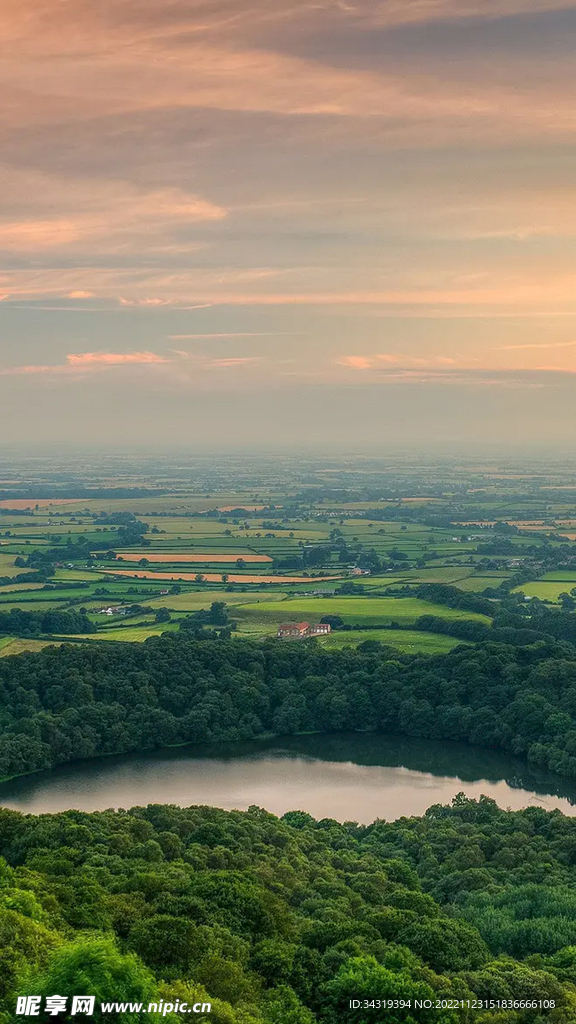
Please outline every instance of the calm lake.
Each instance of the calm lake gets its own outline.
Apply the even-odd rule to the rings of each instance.
[[[512,757],[459,744],[366,734],[339,734],[328,736],[291,737],[272,741],[182,748],[88,761],[0,784],[0,805],[32,814],[74,809],[92,810],[160,803],[211,805],[226,809],[245,809],[254,803],[279,815],[291,809],[303,809],[318,818],[329,817],[368,823],[376,818],[395,819],[404,815],[421,815],[431,804],[448,802],[461,790],[471,797],[490,796],[503,808],[519,809],[532,805],[576,815],[576,783],[565,782],[553,774],[529,766]]]

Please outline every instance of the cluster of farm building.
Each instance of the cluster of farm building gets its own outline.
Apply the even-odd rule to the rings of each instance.
[[[288,623],[279,625],[277,631],[277,638],[303,638],[313,636],[324,635],[330,633],[332,627],[327,623],[320,623],[310,624],[306,622],[301,622],[297,623]]]

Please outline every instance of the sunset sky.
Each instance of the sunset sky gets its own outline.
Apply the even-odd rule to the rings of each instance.
[[[280,445],[330,443],[355,447],[460,442],[573,443],[576,411],[576,3],[550,0],[172,0],[3,0],[0,11],[3,54],[0,66],[0,435],[7,441]]]

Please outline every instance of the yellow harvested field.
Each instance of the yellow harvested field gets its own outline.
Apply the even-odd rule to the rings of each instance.
[[[255,583],[286,584],[309,583],[314,581],[308,577],[259,575],[233,574],[227,573],[227,581],[231,583]],[[175,581],[194,581],[197,574],[182,572],[151,572],[144,570],[133,571],[127,570],[102,570],[108,575],[133,577],[147,579],[163,579]],[[202,573],[203,579],[209,582],[220,582],[222,574],[210,573]],[[323,582],[330,580],[343,578],[339,576],[322,577]]]
[[[189,553],[165,553],[151,552],[147,554],[118,552],[124,561],[139,562],[144,556],[152,563],[234,563],[240,558],[247,563],[257,563],[272,562],[272,558],[268,555],[232,552],[228,553],[203,553],[199,552]]]
[[[242,504],[225,506],[218,507],[218,511],[223,512],[230,512],[236,509],[240,509],[246,511],[258,511],[262,510],[266,506],[262,505],[252,505],[241,503]]]
[[[0,499],[0,507],[18,510],[33,509],[36,505],[43,508],[53,505],[75,504],[79,507],[81,502],[85,504],[84,499],[75,498],[27,499],[9,499]]]
[[[0,576],[12,577],[19,575],[33,572],[34,570],[30,568],[23,568],[14,565],[16,555],[2,552],[0,555]]]
[[[59,646],[61,641],[49,641],[15,637],[7,643],[0,645],[0,657],[10,656],[27,652],[37,652],[48,646]]]
[[[7,594],[19,593],[34,590],[41,590],[44,584],[34,583],[17,583],[12,585],[1,587],[0,596]]]

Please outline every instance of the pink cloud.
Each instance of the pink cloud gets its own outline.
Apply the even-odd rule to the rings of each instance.
[[[147,350],[142,352],[117,353],[93,352],[67,355],[68,366],[75,367],[123,365],[128,364],[164,364],[171,361]]]
[[[22,365],[24,366],[7,367],[0,370],[0,376],[16,375],[39,374],[51,372],[56,373],[66,372],[69,368],[65,366],[49,365]]]
[[[190,369],[200,373],[214,369],[242,367],[257,364],[262,361],[260,356],[243,356],[219,358],[212,358],[180,350],[172,349],[169,358],[150,351],[120,352],[97,352],[71,353],[67,355],[65,363],[49,365],[44,364],[15,366],[0,369],[0,376],[13,375],[43,375],[50,376],[68,374],[77,376],[119,367],[143,366],[148,367],[171,367],[177,376],[188,380]]]
[[[411,373],[419,369],[432,369],[436,367],[453,367],[456,361],[450,357],[436,356],[427,359],[421,357],[405,356],[395,353],[378,353],[368,356],[346,356],[338,360],[339,365],[358,370],[381,369],[397,369],[407,373]]]
[[[372,360],[370,358],[359,356],[346,356],[338,361],[340,365],[359,370],[364,370],[372,368],[373,364]]]
[[[112,367],[130,365],[162,365],[169,364],[171,360],[149,351],[141,352],[119,353],[100,352],[72,353],[66,356],[66,363],[49,365],[42,364],[8,367],[0,370],[0,375],[30,375],[35,374],[56,375],[81,372]]]

